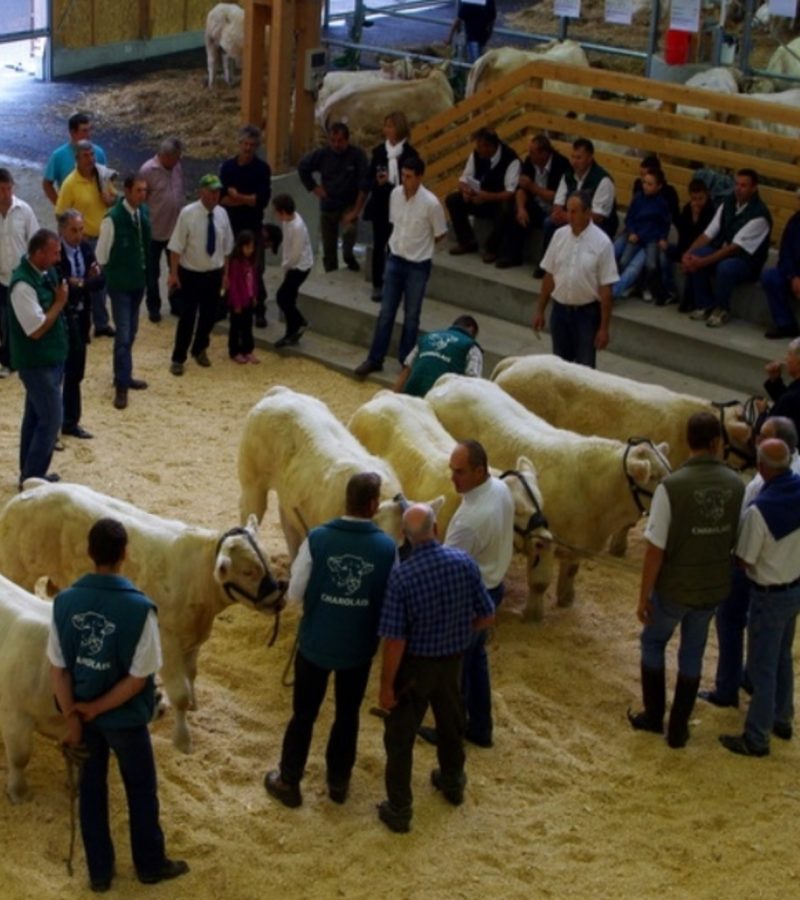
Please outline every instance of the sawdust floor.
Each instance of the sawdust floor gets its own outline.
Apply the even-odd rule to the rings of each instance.
[[[114,896],[249,900],[280,898],[549,898],[783,898],[797,896],[800,794],[797,743],[778,743],[768,760],[734,758],[719,747],[717,734],[740,729],[740,713],[698,706],[688,748],[677,753],[655,736],[632,733],[625,720],[625,707],[637,704],[638,628],[634,618],[641,540],[623,565],[598,561],[585,565],[578,579],[578,600],[571,610],[549,606],[542,625],[523,623],[518,614],[525,587],[517,564],[490,651],[496,721],[495,749],[468,749],[468,787],[464,806],[452,809],[428,784],[435,754],[423,743],[415,749],[413,833],[393,836],[377,821],[374,806],[383,796],[382,725],[365,713],[351,797],[343,808],[330,803],[324,791],[324,743],[331,705],[326,701],[311,753],[301,809],[288,811],[265,796],[261,778],[277,760],[292,695],[279,683],[293,640],[296,612],[287,612],[277,646],[266,649],[270,621],[238,606],[222,613],[200,657],[199,710],[191,715],[195,751],[183,756],[170,745],[171,715],[153,725],[163,822],[170,853],[189,860],[192,874],[166,886],[144,889],[135,881],[128,846],[126,817],[118,776],[112,775],[113,826],[119,863]],[[167,373],[174,319],[157,326],[144,321],[135,350],[136,374],[151,383],[122,414],[111,407],[110,342],[102,338],[90,346],[83,424],[97,435],[90,442],[71,441],[54,465],[63,476],[120,497],[153,512],[220,529],[237,524],[235,457],[243,417],[268,386],[282,383],[320,396],[344,419],[375,390],[307,362],[261,351],[262,365],[241,367],[228,362],[223,336],[213,337],[211,370],[191,366],[180,380]],[[63,765],[56,747],[38,738],[28,774],[35,797],[17,808],[0,798],[0,894],[4,900],[89,896],[81,850],[71,880],[65,871],[69,817]],[[17,378],[0,382],[0,501],[14,491],[21,389]],[[286,556],[276,525],[270,519],[267,542],[278,573],[285,572]],[[374,702],[378,687],[373,676],[366,703]],[[710,647],[706,669],[713,672],[715,649]]]

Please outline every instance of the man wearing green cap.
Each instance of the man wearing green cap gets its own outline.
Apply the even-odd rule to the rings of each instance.
[[[233,234],[227,214],[219,204],[222,184],[217,175],[209,174],[201,178],[199,186],[199,199],[182,209],[168,245],[171,257],[168,285],[170,291],[180,291],[179,314],[170,370],[173,375],[182,375],[189,350],[199,365],[207,368],[211,365],[207,352],[211,330],[214,324],[219,297],[227,288],[228,262],[234,243]]]

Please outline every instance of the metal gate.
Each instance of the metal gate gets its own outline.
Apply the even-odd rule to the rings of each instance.
[[[43,74],[45,79],[49,79],[49,40],[51,33],[51,24],[52,4],[51,0],[2,0],[2,16],[0,16],[0,45],[29,41],[46,40],[44,69]]]

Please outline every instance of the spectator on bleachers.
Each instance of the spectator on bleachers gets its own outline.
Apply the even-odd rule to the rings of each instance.
[[[665,290],[676,294],[674,263],[679,262],[694,242],[705,230],[712,221],[716,209],[707,186],[702,180],[695,178],[688,185],[689,202],[683,206],[676,224],[678,235],[677,244],[672,244],[668,247],[666,265],[662,273]],[[687,277],[684,281],[683,293],[678,308],[678,312],[691,312],[695,307],[692,281]]]
[[[800,336],[800,331],[793,307],[794,303],[800,296],[800,209],[787,222],[781,240],[777,266],[764,271],[760,282],[765,292],[774,325],[764,333],[767,339],[790,338]],[[800,199],[800,188],[796,196]]]
[[[758,175],[754,169],[744,168],[736,172],[733,194],[724,199],[709,226],[693,243],[681,261],[682,267],[691,281],[697,308],[691,315],[692,319],[705,321],[707,327],[721,327],[729,321],[731,296],[735,285],[756,281],[767,258],[772,221],[770,211],[760,198],[758,190]]]
[[[632,192],[634,196],[642,191],[642,181],[646,173],[653,170],[661,170],[664,180],[661,193],[668,204],[672,223],[677,226],[681,211],[679,195],[675,187],[668,182],[662,168],[659,157],[654,153],[643,158],[640,163],[640,175],[634,182]]]
[[[645,285],[641,294],[643,300],[663,305],[667,298],[661,283],[660,270],[660,254],[666,251],[671,223],[671,214],[667,199],[663,195],[664,176],[660,169],[647,170],[641,180],[642,190],[634,194],[626,216],[624,232],[616,239],[614,247],[620,278],[613,287],[614,299],[625,296],[635,289],[644,271]]]
[[[556,192],[562,177],[570,168],[569,160],[554,148],[546,135],[540,134],[531,137],[528,154],[521,164],[521,171],[513,205],[508,206],[502,227],[503,237],[499,259],[495,262],[498,269],[522,265],[523,259],[523,249],[526,233],[543,226],[546,217],[551,213]]]

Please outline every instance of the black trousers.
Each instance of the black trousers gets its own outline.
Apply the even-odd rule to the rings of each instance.
[[[385,722],[384,744],[386,752],[385,784],[389,803],[397,812],[410,814],[412,803],[411,779],[413,760],[413,750],[417,731],[430,704],[434,716],[437,732],[437,754],[443,786],[455,788],[463,785],[464,756],[463,743],[465,720],[461,683],[462,656],[439,658],[420,657],[405,654],[396,678],[395,687],[398,703]]]
[[[469,217],[472,216],[489,221],[492,225],[492,229],[485,243],[484,251],[488,253],[498,253],[502,236],[502,226],[504,218],[504,213],[508,206],[508,202],[496,202],[480,204],[467,203],[460,192],[453,192],[446,197],[446,203],[458,244],[464,246],[474,243],[476,239]]]
[[[344,225],[341,221],[346,212],[352,207],[347,207],[337,210],[320,210],[320,226],[323,249],[323,263],[325,271],[332,271],[338,268],[338,237],[341,229],[342,250],[345,263],[354,259],[354,249],[357,233],[357,221]]]
[[[86,358],[86,344],[85,340],[86,322],[81,314],[69,312],[65,316],[68,333],[69,348],[65,364],[64,376],[62,392],[63,412],[62,428],[72,428],[79,424],[82,412],[81,390],[80,386],[85,374]],[[88,321],[88,311],[85,319]]]
[[[293,714],[284,737],[280,767],[282,780],[288,784],[298,784],[303,777],[315,723],[326,692],[330,670],[318,667],[298,652],[295,660],[294,673]],[[339,785],[348,783],[356,757],[360,707],[366,690],[371,662],[352,669],[335,670],[334,675],[335,717],[329,736],[326,752],[327,780],[329,784]]]
[[[228,351],[231,358],[240,355],[248,355],[254,350],[253,325],[254,309],[250,307],[237,312],[231,311],[228,338]]]
[[[529,218],[529,223],[527,227],[520,225],[516,217],[516,207],[514,203],[508,205],[505,210],[500,228],[501,234],[500,256],[518,264],[522,263],[525,238],[528,232],[542,227],[546,215],[533,196],[528,195],[526,202],[526,208]]]
[[[308,323],[297,308],[297,300],[299,289],[308,276],[310,270],[288,269],[276,295],[276,301],[285,318],[286,334],[290,335]]]
[[[9,323],[9,289],[7,286],[0,284],[0,365],[10,369]]]
[[[179,267],[179,279],[181,285],[179,303],[180,314],[176,330],[172,361],[182,363],[186,360],[191,345],[191,356],[196,356],[208,348],[210,340],[210,334],[215,322],[221,292],[223,270],[219,269],[206,272],[196,272]]]
[[[146,307],[150,316],[160,315],[162,301],[159,288],[160,268],[162,255],[166,249],[168,241],[151,240],[149,248],[149,262],[148,279],[146,287]]]

